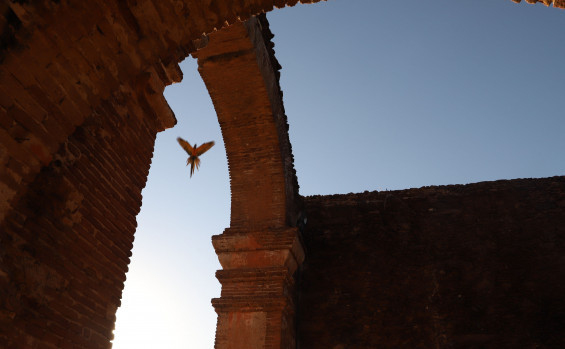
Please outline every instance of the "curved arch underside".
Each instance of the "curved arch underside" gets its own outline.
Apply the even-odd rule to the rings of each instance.
[[[177,122],[162,94],[165,86],[183,79],[177,64],[196,48],[194,43],[201,35],[262,12],[270,11],[275,7],[294,6],[298,0],[241,2],[215,1],[208,5],[194,1],[157,1],[145,0],[130,4],[124,1],[106,1],[102,3],[76,2],[71,3],[43,2],[23,3],[17,2],[1,5],[2,23],[0,58],[1,68],[0,81],[2,113],[14,123],[4,123],[0,132],[3,163],[14,162],[19,166],[0,167],[0,223],[11,210],[16,199],[20,197],[41,169],[48,166],[59,149],[73,132],[103,103],[124,94],[136,100],[141,113],[153,120],[157,131],[171,127]],[[539,2],[565,9],[565,0],[527,0],[528,4]],[[301,3],[314,3],[320,0],[305,0]]]
[[[239,22],[223,30],[210,34],[210,39],[206,47],[192,54],[198,59],[199,70],[211,96],[215,107],[226,147],[230,175],[232,199],[231,230],[245,229],[252,230],[268,228],[282,228],[295,222],[298,191],[287,132],[288,128],[278,81],[278,63],[267,46],[271,41],[265,41],[264,36],[273,36],[268,29],[268,22],[264,20],[252,19],[244,23]]]

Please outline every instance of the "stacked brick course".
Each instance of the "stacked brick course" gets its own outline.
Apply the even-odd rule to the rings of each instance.
[[[565,8],[565,0],[526,0],[527,3],[532,4],[541,3],[547,6],[551,6],[552,5],[557,8]],[[511,0],[516,3],[520,3],[522,1],[520,0]]]
[[[32,184],[6,217],[2,225],[3,230],[1,255],[4,274],[0,279],[3,297],[0,301],[3,311],[0,342],[3,347],[28,347],[63,348],[76,346],[93,348],[106,347],[111,339],[116,310],[119,306],[136,225],[135,217],[141,204],[140,190],[144,187],[149,168],[157,126],[154,121],[141,113],[128,90],[123,94],[102,105],[70,136],[57,153],[53,154],[53,161],[38,174]]]
[[[175,118],[162,95],[165,86],[181,79],[178,63],[208,39],[201,35],[237,23],[227,35],[238,34],[212,49],[235,53],[241,57],[202,60],[201,68],[217,109],[229,160],[233,202],[231,228],[215,240],[219,253],[241,257],[237,267],[217,273],[224,286],[222,297],[214,302],[219,313],[218,342],[233,348],[256,346],[292,348],[294,344],[294,271],[303,259],[295,223],[301,209],[278,79],[278,64],[274,58],[267,21],[260,19],[247,27],[238,22],[275,7],[294,6],[298,0],[208,1],[179,0],[99,1],[38,1],[6,1],[0,4],[0,347],[51,348],[83,347],[107,349],[128,263],[138,213],[156,133],[174,125]],[[251,244],[229,245],[227,236],[251,238]],[[247,311],[242,303],[227,301],[231,296],[253,305],[257,311]],[[272,252],[278,264],[267,258],[257,265],[256,257]],[[269,302],[251,302],[256,294],[264,292]],[[233,82],[243,74],[248,78],[245,89]],[[564,0],[541,2],[564,8]],[[225,81],[216,77],[226,66],[233,70],[224,71]],[[272,236],[280,240],[275,244],[259,236]],[[393,216],[404,216],[403,204]],[[271,327],[247,326],[250,322]],[[412,229],[401,222],[398,229]],[[239,93],[229,95],[234,85]],[[256,113],[241,113],[252,107]],[[444,326],[446,333],[456,331]]]
[[[243,23],[239,23],[211,35],[206,47],[192,54],[198,58],[199,71],[211,95],[226,144],[231,185],[232,207],[230,228],[221,235],[213,236],[213,243],[223,269],[216,274],[222,285],[221,298],[212,300],[218,316],[215,348],[294,348],[296,342],[294,320],[295,307],[293,275],[304,257],[298,229],[294,227],[301,207],[287,132],[288,128],[278,78],[279,65],[275,58],[270,40],[272,36],[264,15]]]
[[[264,17],[244,23],[233,24],[230,28],[211,34],[207,46],[193,54],[198,59],[199,71],[207,87],[215,107],[226,147],[230,177],[232,208],[230,227],[234,229],[257,229],[290,225],[296,221],[297,211],[298,189],[287,130],[288,126],[278,80],[278,63],[274,57],[268,23]]]
[[[193,40],[235,21],[273,8],[273,1],[243,2],[217,1],[212,4],[193,1],[113,1],[96,2],[64,1],[5,2],[0,5],[0,311],[0,347],[108,347],[129,258],[137,214],[157,132],[174,125],[175,119],[162,94],[165,86],[182,78],[177,63],[196,49]],[[274,5],[285,6],[284,0]]]
[[[304,198],[309,221],[304,237],[307,256],[303,268],[300,286],[298,323],[301,347],[309,348],[565,348],[565,258],[565,176],[551,178],[489,182],[476,184],[329,196],[317,196]]]

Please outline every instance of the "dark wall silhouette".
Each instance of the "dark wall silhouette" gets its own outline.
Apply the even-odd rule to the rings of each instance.
[[[308,224],[304,235],[307,257],[302,270],[300,283],[298,327],[301,348],[565,348],[565,176],[542,179],[526,179],[393,191],[327,196],[306,197]]]

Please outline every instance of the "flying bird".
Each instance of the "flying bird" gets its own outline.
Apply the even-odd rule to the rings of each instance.
[[[199,155],[201,155],[211,148],[215,143],[214,141],[204,143],[198,147],[197,144],[194,144],[194,147],[190,145],[190,143],[183,139],[179,137],[176,139],[183,149],[189,154],[189,158],[187,160],[187,166],[191,164],[190,177],[192,177],[195,167],[199,170],[200,162]]]

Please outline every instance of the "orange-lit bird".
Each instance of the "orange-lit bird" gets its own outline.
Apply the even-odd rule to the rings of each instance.
[[[215,144],[214,141],[204,143],[198,147],[196,143],[193,148],[187,141],[179,137],[176,139],[183,149],[189,154],[189,158],[187,160],[187,166],[191,164],[190,177],[192,177],[195,167],[199,170],[200,161],[199,156],[206,152],[208,150]]]

